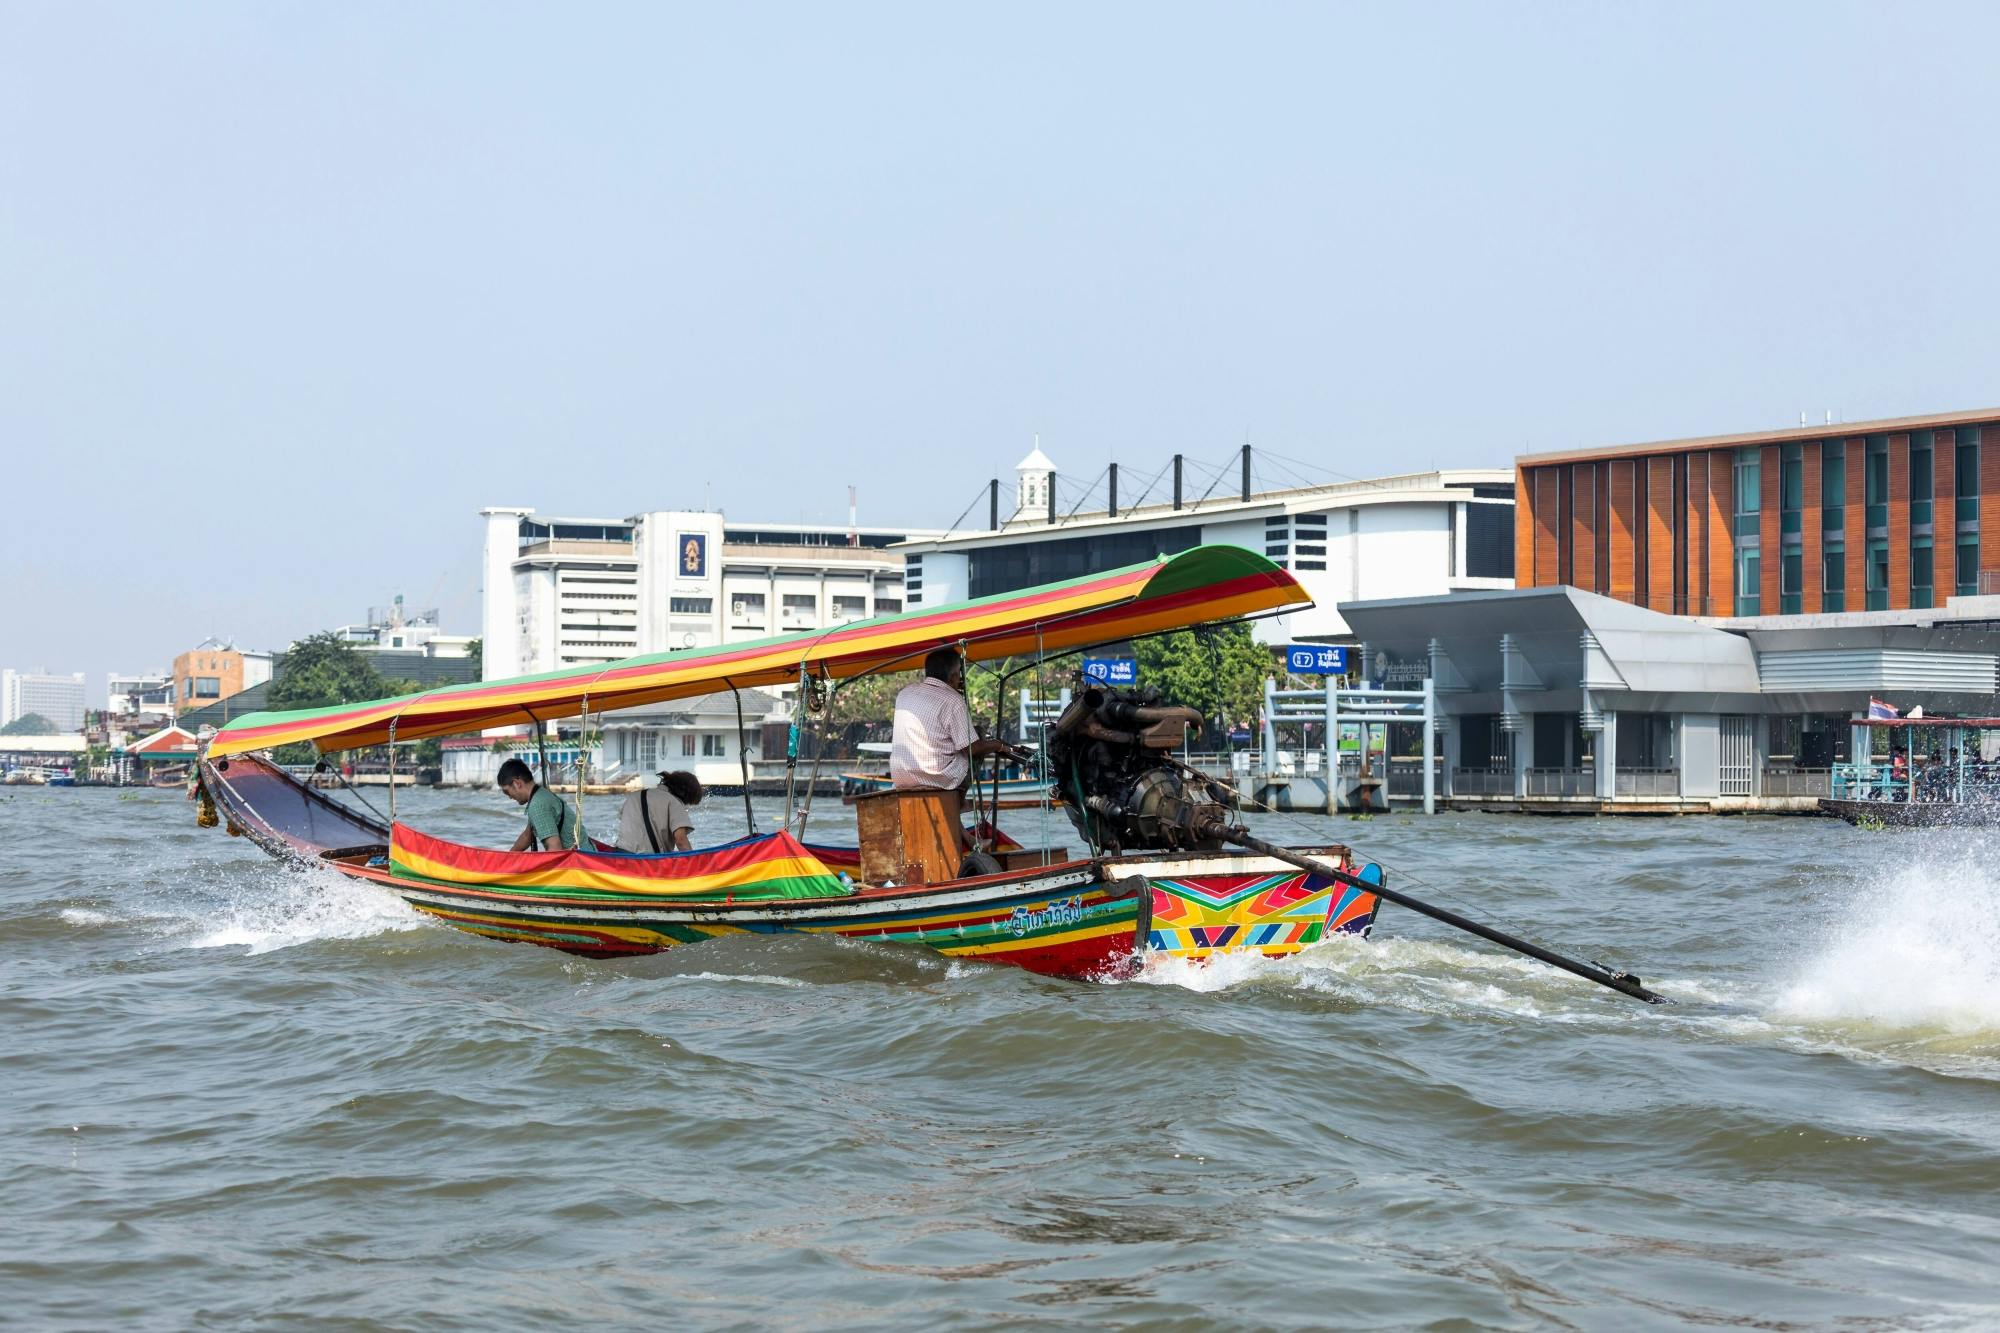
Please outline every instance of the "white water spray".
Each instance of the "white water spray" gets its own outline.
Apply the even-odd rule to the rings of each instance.
[[[2000,1036],[2000,872],[1985,841],[1946,845],[1906,839],[1910,856],[1860,883],[1773,1004],[1773,1018],[1813,1024],[1861,1025],[1909,1036]]]

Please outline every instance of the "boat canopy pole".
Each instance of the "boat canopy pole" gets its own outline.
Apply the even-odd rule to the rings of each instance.
[[[521,711],[530,718],[537,744],[539,768],[538,781],[546,785],[549,778],[547,757],[543,723],[524,705]]]
[[[801,736],[800,715],[807,705],[810,687],[807,669],[802,662],[800,669],[798,692],[792,707],[787,737],[785,802],[785,826],[789,832],[797,808],[795,802],[796,770]]]
[[[1239,827],[1209,828],[1208,834],[1391,901],[1433,919],[1652,1005],[1673,1002],[1644,986],[1640,978],[1626,972],[1615,973],[1598,966],[1577,961],[1445,909],[1360,878],[1323,861],[1253,836]]]
[[[588,748],[588,695],[581,696],[576,774],[575,806],[576,810],[576,847],[581,851],[584,847],[584,820],[583,799],[586,776],[586,759]]]
[[[748,833],[752,836],[756,835],[755,821],[751,798],[743,706],[739,688],[731,681],[729,687],[734,698],[738,727],[739,766]]]
[[[395,821],[396,789],[395,747],[396,743],[396,734],[399,718],[392,718],[389,725],[388,740],[389,815],[392,829]]]

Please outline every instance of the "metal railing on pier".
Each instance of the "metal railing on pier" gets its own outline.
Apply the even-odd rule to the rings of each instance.
[[[1761,773],[1761,794],[1766,797],[1828,797],[1832,791],[1832,774],[1829,768],[1803,768],[1788,766],[1767,766]]]
[[[1658,798],[1679,796],[1679,771],[1672,768],[1635,768],[1620,767],[1613,772],[1615,795]]]

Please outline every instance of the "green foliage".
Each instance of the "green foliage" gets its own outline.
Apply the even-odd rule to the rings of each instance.
[[[467,645],[467,656],[472,665],[473,679],[478,680],[483,678],[483,638],[472,638]]]
[[[282,667],[272,682],[268,697],[271,708],[281,710],[326,707],[378,699],[393,693],[366,656],[331,632],[323,632],[298,641],[285,654]]]
[[[31,712],[23,715],[0,729],[0,735],[13,736],[50,736],[62,734],[60,728],[49,719],[40,714]]]
[[[1133,645],[1141,683],[1159,690],[1165,702],[1191,706],[1201,711],[1211,726],[1221,733],[1238,726],[1254,726],[1261,710],[1264,682],[1277,671],[1272,650],[1256,642],[1248,625],[1236,624],[1209,629],[1179,631],[1138,641]]]

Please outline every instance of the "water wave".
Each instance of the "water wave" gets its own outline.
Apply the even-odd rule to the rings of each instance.
[[[184,947],[198,949],[243,947],[250,954],[260,954],[317,941],[358,939],[424,927],[427,920],[390,893],[328,871],[268,874],[255,893],[234,895],[223,904],[210,906],[185,918],[175,932]]]
[[[1852,1026],[1884,1035],[2000,1038],[2000,878],[1984,840],[1947,845],[1910,843],[1911,857],[1847,888],[1771,1006],[1772,1017],[1792,1022]]]

